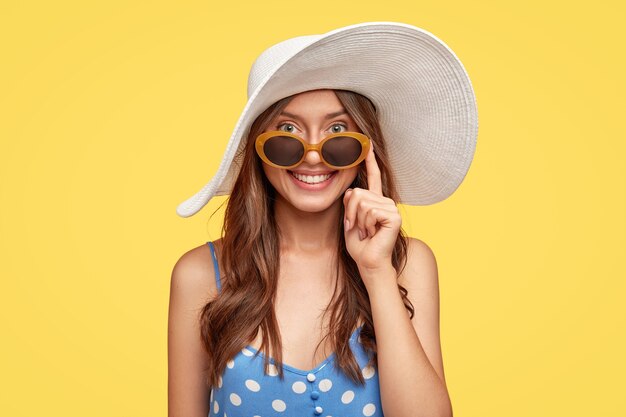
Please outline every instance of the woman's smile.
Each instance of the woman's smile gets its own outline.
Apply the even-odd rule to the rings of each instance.
[[[339,171],[335,171],[329,174],[315,175],[316,176],[306,175],[300,174],[292,171],[286,170],[293,183],[302,189],[312,191],[316,191],[324,189],[330,185],[333,181]]]

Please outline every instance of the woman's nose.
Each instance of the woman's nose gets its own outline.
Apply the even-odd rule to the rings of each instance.
[[[308,150],[310,151],[306,152],[305,158],[303,162],[305,162],[311,165],[313,165],[318,164],[322,162],[319,152],[315,150]],[[322,138],[318,138],[315,142],[308,142],[309,144],[316,143],[316,144],[320,142]]]
[[[318,151],[314,150],[308,150],[310,151],[306,152],[305,158],[303,162],[305,162],[311,165],[314,165],[322,162],[319,154]]]

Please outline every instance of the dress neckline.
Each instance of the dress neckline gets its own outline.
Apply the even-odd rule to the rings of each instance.
[[[328,357],[315,367],[309,370],[304,370],[287,364],[283,362],[283,368],[291,372],[302,375],[307,375],[311,373],[315,374],[325,367],[327,364],[332,363],[336,356],[336,352],[332,352]],[[271,364],[275,364],[277,362],[273,358],[268,355],[266,355],[261,351],[258,350],[250,345],[246,345],[246,349],[250,350],[255,354],[265,358],[266,356]],[[360,325],[353,331],[349,339],[349,342],[352,342],[360,331],[364,325]]]

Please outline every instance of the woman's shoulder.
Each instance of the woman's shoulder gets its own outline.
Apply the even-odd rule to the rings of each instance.
[[[423,240],[419,238],[413,237],[407,237],[408,243],[408,253],[412,257],[434,257],[434,253],[430,246]]]
[[[437,262],[434,252],[426,242],[418,238],[412,237],[407,237],[408,239],[406,264],[401,273],[398,280],[401,285],[419,286],[436,284],[437,276]],[[427,283],[423,281],[428,279],[432,282]],[[418,282],[420,280],[423,282]]]
[[[216,273],[212,258],[211,250],[206,242],[183,253],[174,265],[171,278],[171,292],[189,300],[196,299],[196,302],[205,303],[216,296],[218,292],[216,280]],[[217,251],[220,246],[219,240],[214,242]]]

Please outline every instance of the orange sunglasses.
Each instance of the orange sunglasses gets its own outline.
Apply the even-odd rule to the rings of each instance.
[[[261,134],[257,137],[255,145],[257,154],[266,163],[276,168],[289,169],[296,167],[304,160],[307,152],[313,150],[318,152],[323,163],[334,170],[347,169],[357,165],[366,158],[370,147],[370,139],[362,133],[354,132],[341,132],[328,135],[317,144],[309,144],[300,137],[292,133],[281,131],[269,131]]]

